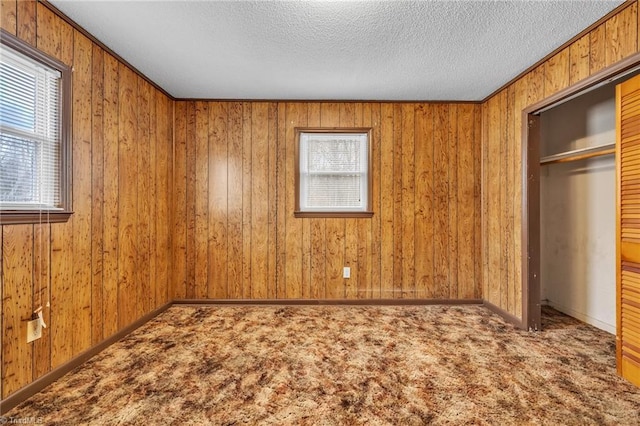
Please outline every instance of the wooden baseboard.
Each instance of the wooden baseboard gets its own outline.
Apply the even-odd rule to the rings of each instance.
[[[506,321],[521,329],[526,329],[521,319],[517,317],[503,309],[485,300],[483,301],[483,305],[496,314],[502,317]]]
[[[58,379],[82,364],[109,346],[118,341],[130,333],[169,308],[173,303],[169,302],[144,316],[130,325],[126,327],[110,337],[81,353],[69,361],[61,365],[12,394],[5,399],[0,401],[0,415],[9,411],[20,403],[44,389]]]
[[[483,305],[483,299],[261,299],[257,300],[239,299],[177,299],[172,303],[182,305],[244,305],[248,306],[255,305],[307,306],[325,305],[346,306],[378,306],[441,305]]]

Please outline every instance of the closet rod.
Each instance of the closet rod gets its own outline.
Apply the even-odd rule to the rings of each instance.
[[[540,159],[540,165],[546,165],[556,163],[576,161],[594,157],[612,154],[615,154],[615,143],[605,145],[579,149],[562,153],[547,156]]]

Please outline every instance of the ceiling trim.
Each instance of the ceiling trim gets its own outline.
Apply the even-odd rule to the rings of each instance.
[[[527,74],[532,71],[563,50],[605,22],[613,16],[636,3],[636,0],[627,0],[622,4],[620,5],[569,40],[542,58],[496,90],[481,101],[479,102],[483,103],[486,102],[516,82]]]
[[[473,100],[353,100],[335,99],[337,100],[325,99],[318,100],[310,99],[234,99],[202,98],[175,98],[174,101],[185,102],[233,102],[237,103],[246,102],[281,103],[361,103],[397,104],[476,104],[481,105],[485,100],[471,101]]]
[[[46,0],[37,0],[37,1],[59,17],[76,30],[82,34],[109,54],[128,67],[138,75],[166,96],[171,100],[175,101],[176,99],[164,89],[115,52],[77,23],[66,15],[52,4]]]

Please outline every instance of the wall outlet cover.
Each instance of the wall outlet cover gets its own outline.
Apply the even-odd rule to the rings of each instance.
[[[343,278],[350,278],[350,267],[344,267],[343,270]]]
[[[39,319],[28,321],[27,326],[27,343],[33,342],[33,341],[42,338],[42,330],[41,323]]]

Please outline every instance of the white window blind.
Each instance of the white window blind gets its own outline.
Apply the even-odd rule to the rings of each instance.
[[[61,139],[60,135],[61,91],[61,73],[2,45],[0,52],[0,210],[61,210],[61,193],[60,189],[61,169]]]
[[[367,134],[351,133],[300,133],[300,210],[320,212],[327,211],[340,212],[367,211],[368,157]]]

